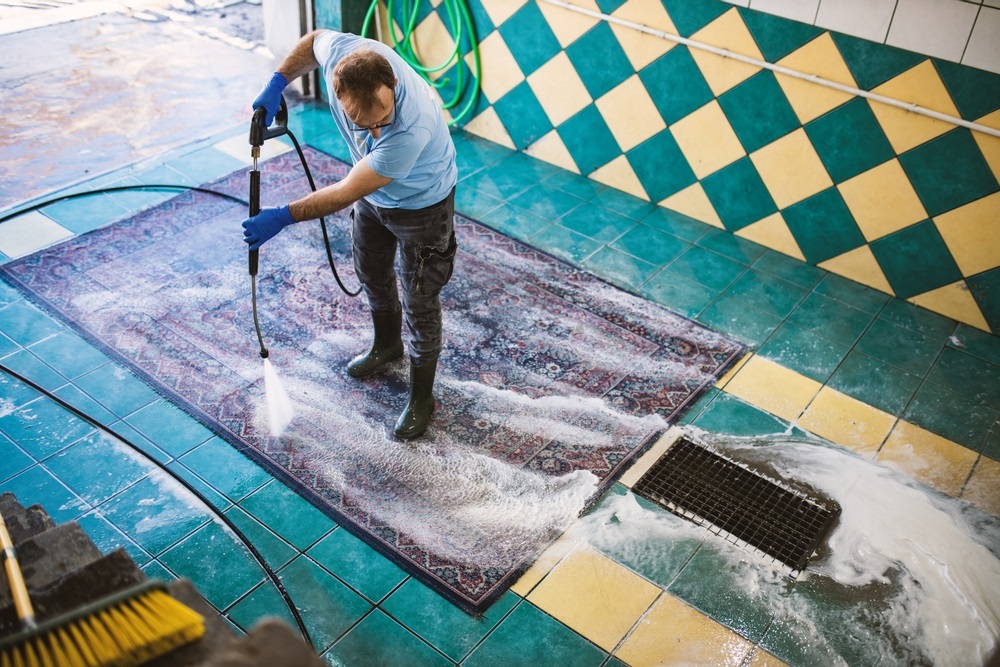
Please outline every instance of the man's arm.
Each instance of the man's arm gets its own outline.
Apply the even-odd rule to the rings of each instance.
[[[316,37],[324,31],[314,30],[301,38],[283,60],[276,71],[280,72],[289,82],[308,74],[320,66],[313,52],[313,44]]]
[[[381,176],[372,169],[367,160],[362,160],[355,165],[343,180],[325,187],[289,204],[289,212],[296,222],[323,217],[343,209],[360,199],[390,183],[393,179]]]

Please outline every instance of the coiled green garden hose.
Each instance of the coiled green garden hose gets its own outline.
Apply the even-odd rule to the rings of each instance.
[[[449,126],[457,125],[473,111],[481,91],[481,64],[477,39],[472,18],[465,0],[444,0],[443,4],[454,36],[454,48],[443,62],[430,66],[422,64],[414,50],[413,37],[420,0],[404,0],[405,23],[398,26],[402,36],[401,40],[397,39],[395,30],[390,29],[393,48],[417,73],[435,89],[439,90],[450,83],[450,77],[442,77],[433,81],[430,75],[448,68],[454,63],[458,64],[453,98],[443,102],[442,107],[449,112],[458,105],[468,84],[464,80],[464,70],[461,66],[461,42],[464,33],[469,36],[474,63],[474,70],[470,93],[464,107],[448,122]],[[365,17],[360,36],[367,36],[373,18],[378,10],[379,0],[372,0]],[[391,23],[393,15],[393,0],[387,0],[387,17]]]

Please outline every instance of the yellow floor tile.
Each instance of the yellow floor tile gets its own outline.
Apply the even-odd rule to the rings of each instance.
[[[510,588],[511,591],[525,598],[537,584],[569,553],[577,547],[575,538],[568,537],[570,531],[566,531],[563,535],[547,548]]]
[[[490,103],[494,103],[526,79],[524,75],[502,37],[499,31],[494,31],[479,44],[479,54],[482,65],[483,74],[480,80],[481,91]],[[475,71],[474,55],[470,53],[466,58],[466,64]]]
[[[787,663],[786,663],[764,650],[758,647],[755,650],[748,664],[748,667],[787,667]]]
[[[635,667],[670,665],[710,665],[717,667],[742,665],[747,656],[753,648],[752,644],[735,633],[669,594],[664,594],[615,653],[616,657]]]
[[[754,353],[747,353],[722,376],[715,382],[715,387],[722,390],[736,374],[754,357]]]
[[[659,205],[672,211],[678,212],[715,227],[725,229],[724,225],[704,191],[702,185],[698,182],[662,200]]]
[[[917,480],[950,496],[958,496],[978,456],[976,452],[905,421],[899,421],[876,458],[879,462],[888,463]]]
[[[774,213],[735,232],[736,236],[750,240],[766,247],[780,252],[801,261],[806,261],[804,255],[781,214]]]
[[[818,436],[872,458],[877,452],[896,422],[896,417],[839,392],[828,387],[823,387],[798,421],[798,426]]]
[[[956,117],[960,115],[931,61],[927,60],[873,89],[872,92],[890,98]],[[872,101],[872,110],[896,153],[901,154],[954,128],[953,124],[903,109]]]
[[[1000,266],[1000,237],[997,232],[997,215],[1000,210],[1000,193],[995,193],[935,217],[934,223],[964,276],[968,277]]]
[[[759,60],[765,60],[755,41],[742,19],[737,9],[734,7],[689,37],[692,41],[727,50]],[[714,95],[719,96],[760,71],[761,67],[745,63],[697,48],[691,48],[691,54]]]
[[[667,126],[638,75],[634,75],[597,100],[596,105],[622,151],[626,152],[665,129]],[[558,85],[555,90],[560,91]]]
[[[864,245],[817,264],[818,267],[867,286],[887,294],[894,295],[893,290],[869,245]]]
[[[660,588],[592,549],[586,548],[569,555],[556,566],[528,596],[529,601],[607,651],[613,650],[661,593]]]
[[[677,43],[658,36],[639,32],[633,28],[616,24],[610,25],[635,70],[639,71],[659,58],[677,45]],[[651,3],[646,0],[628,0],[611,14],[614,18],[645,26],[672,35],[678,35],[679,33],[666,11],[659,3]]]
[[[685,432],[680,427],[672,426],[643,455],[630,466],[617,481],[630,489],[642,476]]]
[[[927,213],[898,160],[894,158],[838,185],[841,195],[867,241],[872,241],[927,219]]]
[[[717,100],[712,101],[670,126],[670,131],[696,176],[701,179],[738,160],[747,154]]]
[[[966,281],[960,280],[933,290],[908,298],[906,301],[989,333],[993,333]]]
[[[758,356],[753,356],[725,386],[725,391],[774,415],[791,422],[797,420],[822,387],[820,383]]]
[[[593,100],[565,52],[561,51],[527,78],[528,83],[553,126],[558,126],[589,105]]]
[[[750,157],[778,208],[783,209],[801,201],[832,186],[833,182],[804,130],[800,128],[762,148],[752,153]]]
[[[858,87],[852,75],[829,33],[825,33],[778,61],[778,64],[786,68],[852,87]],[[776,77],[797,116],[804,125],[852,99],[853,95],[808,81],[777,73]]]
[[[560,44],[564,49],[601,22],[601,19],[588,16],[578,12],[544,2],[538,2],[537,5]],[[572,5],[601,14],[601,9],[594,0],[573,0]],[[509,0],[489,0],[493,4],[501,4]],[[501,25],[495,21],[493,25]]]
[[[971,476],[966,484],[961,496],[962,499],[966,500],[981,510],[1000,517],[1000,462],[987,457],[983,455],[976,464]]]

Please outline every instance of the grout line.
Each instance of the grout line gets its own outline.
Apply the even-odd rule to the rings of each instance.
[[[543,2],[610,23],[633,29],[643,33],[747,64],[802,80],[858,97],[862,97],[873,101],[996,137],[1000,137],[1000,129],[994,128],[930,109],[851,86],[838,83],[834,81],[724,49],[669,33],[599,12],[593,11],[559,0],[542,0]]]

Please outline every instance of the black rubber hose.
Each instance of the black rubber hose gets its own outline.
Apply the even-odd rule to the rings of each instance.
[[[291,612],[306,643],[315,650],[312,640],[296,606],[274,570],[269,566],[260,553],[242,531],[223,513],[213,506],[211,502],[191,484],[178,474],[151,456],[142,449],[109,427],[104,425],[46,389],[0,362],[0,370],[52,400],[68,411],[95,427],[111,435],[151,462],[182,485],[200,501],[231,530],[234,535],[241,541],[264,571],[269,579],[276,587]]]

